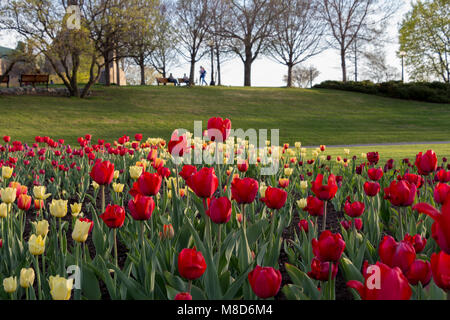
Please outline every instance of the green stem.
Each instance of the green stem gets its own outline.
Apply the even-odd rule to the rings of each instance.
[[[333,286],[334,286],[332,277],[333,263],[334,262],[329,262],[329,276],[328,280],[329,292],[329,300],[334,300],[333,295]]]
[[[102,185],[101,188],[101,197],[102,211],[101,211],[102,213],[105,212],[105,185]]]
[[[192,288],[192,280],[189,280],[188,285],[188,292],[190,295]]]
[[[114,248],[115,264],[117,268],[119,268],[118,263],[118,258],[117,241],[117,230],[115,227],[113,230],[114,244]]]
[[[246,222],[245,209],[245,205],[243,202],[242,207],[242,225],[245,230],[246,228]]]
[[[222,227],[221,223],[218,227],[218,243],[217,250],[220,254],[221,242],[221,231]]]
[[[79,269],[81,269],[79,255],[80,257],[80,252],[79,254],[80,248],[80,244],[78,243],[75,244],[76,248],[76,255],[75,253],[76,259],[76,264]],[[77,300],[81,300],[81,294],[80,289],[75,289],[74,299]]]
[[[403,221],[403,211],[400,207],[399,212],[399,219],[400,227],[401,235],[401,239],[404,239]]]
[[[146,257],[145,250],[144,230],[144,223],[145,222],[141,221],[140,226],[140,239],[141,244],[142,256],[145,262]]]
[[[40,271],[38,258],[39,257],[34,255],[34,261],[36,272],[36,274],[38,282],[38,299],[41,300],[42,300],[42,296],[41,283]]]
[[[327,201],[324,201],[324,208],[323,221],[322,232],[326,230],[327,214]]]

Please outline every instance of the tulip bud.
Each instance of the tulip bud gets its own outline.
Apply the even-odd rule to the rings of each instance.
[[[267,299],[275,296],[278,292],[280,288],[281,284],[282,277],[280,271],[275,269],[271,267],[264,267],[256,266],[256,268],[248,274],[248,279],[251,287],[253,291],[259,298],[263,299]]]
[[[164,225],[163,228],[163,232],[162,234],[164,239],[173,239],[174,235],[174,229],[172,225],[173,224],[168,224],[170,225]]]
[[[68,201],[66,200],[59,200],[53,199],[52,202],[49,207],[51,215],[58,218],[62,218],[66,216],[67,212],[67,207]]]
[[[9,188],[6,188],[1,191],[1,198],[4,203],[9,204],[13,203],[16,199],[16,189],[7,187]]]
[[[17,278],[15,277],[4,278],[3,283],[4,289],[6,293],[14,293],[17,289]]]
[[[41,238],[43,237],[40,235],[36,237],[37,236],[33,234],[30,238],[28,243],[29,247],[30,253],[35,256],[44,254],[45,249],[45,238]]]
[[[301,209],[303,209],[307,207],[307,199],[301,199],[296,202],[298,207]]]
[[[124,188],[124,184],[117,183],[113,183],[113,190],[117,193],[122,193]]]
[[[24,288],[28,288],[33,286],[35,275],[34,269],[30,268],[22,268],[20,274],[20,286]]]
[[[5,203],[1,203],[0,206],[0,218],[5,218],[7,217],[8,209],[8,205]]]
[[[72,216],[79,216],[77,215],[81,212],[82,208],[82,204],[80,203],[74,203],[70,205]]]
[[[51,196],[51,194],[46,194],[46,187],[44,186],[35,186],[33,189],[33,193],[35,198],[39,200],[44,200]]]
[[[41,220],[37,222],[32,222],[35,227],[35,233],[39,236],[43,236],[41,237],[45,238],[49,231],[49,224],[47,220]]]
[[[174,301],[175,300],[192,300],[192,296],[188,293],[178,293],[175,297]]]
[[[79,220],[77,220],[73,231],[72,234],[72,238],[77,242],[82,243],[86,241],[89,234],[89,232],[91,228],[91,222]]]
[[[143,167],[139,166],[132,166],[129,168],[130,176],[133,180],[137,180],[141,175],[143,171]]]
[[[71,293],[73,286],[73,279],[67,279],[63,278],[58,275],[56,276],[50,276],[49,280],[50,292],[52,296],[53,300],[69,300],[71,295]]]

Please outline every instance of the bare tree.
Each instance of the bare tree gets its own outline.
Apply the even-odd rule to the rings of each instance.
[[[291,76],[292,85],[295,86],[302,88],[306,88],[308,85],[312,87],[314,81],[320,74],[319,70],[313,66],[306,67],[304,66],[298,66],[293,68]],[[285,75],[284,77],[284,81],[288,80],[289,75]]]
[[[154,30],[153,48],[148,57],[148,63],[159,73],[165,78],[166,78],[168,70],[170,69],[171,65],[177,61],[177,36],[169,19],[173,14],[173,9],[170,3],[165,3],[160,6],[160,18],[156,24]]]
[[[230,49],[239,56],[244,65],[244,86],[251,86],[251,71],[252,65],[256,58],[268,48],[270,35],[271,36],[274,30],[273,23],[278,16],[279,12],[277,12],[279,0],[231,0],[226,1],[227,7],[226,14],[227,21],[224,22],[220,31],[221,35],[230,39]]]
[[[210,0],[177,0],[176,4],[175,15],[176,18],[172,26],[173,28],[177,28],[178,40],[180,46],[179,51],[182,57],[186,59],[190,64],[190,82],[194,84],[195,72],[195,64],[208,52],[204,50],[204,45],[207,38],[210,23],[209,6]]]
[[[292,88],[293,82],[292,73],[295,66],[318,54],[325,49],[321,44],[321,40],[325,27],[324,21],[320,19],[319,6],[319,0],[286,0],[278,4],[284,7],[278,11],[282,12],[274,22],[275,34],[270,44],[270,54],[276,61],[288,67],[287,86]]]
[[[382,30],[390,17],[396,12],[401,4],[399,1],[383,0],[321,0],[321,9],[322,15],[328,26],[330,34],[330,45],[339,50],[341,59],[342,77],[343,81],[347,81],[347,65],[346,60],[348,51],[355,41],[370,41],[375,38],[376,31]]]
[[[399,79],[400,75],[398,69],[390,65],[386,61],[386,57],[385,52],[381,51],[376,51],[372,52],[367,52],[363,53],[364,61],[363,75],[365,79],[378,83],[391,81]]]

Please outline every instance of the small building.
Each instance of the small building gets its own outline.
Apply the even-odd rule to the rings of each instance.
[[[8,67],[8,55],[12,53],[14,50],[6,47],[0,46],[0,75],[3,75]],[[9,73],[10,79],[10,86],[18,86],[19,84],[19,74],[15,73],[14,69]],[[2,86],[6,86],[6,84],[2,84]]]

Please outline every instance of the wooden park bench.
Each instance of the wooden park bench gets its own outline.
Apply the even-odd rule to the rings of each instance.
[[[169,79],[167,78],[156,78],[157,83],[158,87],[160,84],[170,84],[168,83],[174,84],[176,87],[176,84],[172,82],[169,82]]]
[[[190,85],[190,81],[188,80],[186,80],[182,78],[178,78],[178,81],[180,85],[183,83],[184,83],[188,86]]]
[[[9,88],[10,77],[11,76],[8,75],[4,76],[2,81],[0,82],[2,83],[6,83],[8,88]],[[2,78],[0,74],[0,79]]]
[[[40,75],[42,74],[33,75],[27,74],[29,75],[21,75],[19,82],[21,87],[24,85],[31,84],[32,84],[34,88],[36,84],[46,84],[46,85],[48,89],[49,83],[49,75]]]

